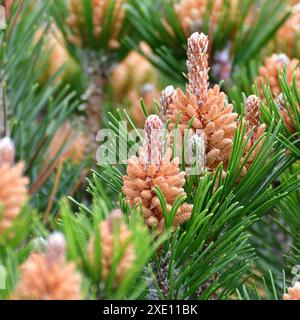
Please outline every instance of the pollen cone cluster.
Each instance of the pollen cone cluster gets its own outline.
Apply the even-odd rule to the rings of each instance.
[[[158,80],[158,75],[155,69],[148,61],[148,60],[136,52],[131,52],[113,71],[110,81],[112,85],[116,102],[121,103],[125,103],[129,108],[129,114],[139,128],[143,128],[145,117],[140,104],[140,99],[143,98],[145,105],[149,114],[152,112],[153,99],[159,100],[160,95],[157,84]],[[147,53],[151,50],[143,42],[140,47],[143,52]]]
[[[120,210],[114,210],[106,220],[101,222],[99,226],[100,239],[101,261],[95,261],[94,251],[95,253],[95,238],[91,238],[89,245],[89,258],[91,265],[97,265],[101,264],[103,278],[106,279],[112,270],[112,266],[113,260],[118,252],[122,252],[122,256],[118,262],[115,270],[116,274],[115,279],[116,283],[119,283],[125,275],[132,267],[135,260],[135,248],[132,242],[132,234],[128,228],[122,217],[122,214]]]
[[[201,29],[204,17],[207,12],[210,12],[210,25],[213,30],[216,26],[219,18],[224,7],[224,0],[217,0],[213,1],[205,0],[181,0],[175,7],[176,12],[179,19],[185,32],[188,36],[195,31]],[[234,15],[234,9],[236,4],[236,0],[230,0],[230,10]]]
[[[91,0],[93,23],[93,27],[92,31],[88,30],[89,27],[85,17],[84,5],[82,0],[69,0],[69,11],[68,24],[71,31],[71,35],[69,37],[69,41],[75,45],[83,48],[86,44],[85,42],[89,37],[91,31],[95,39],[95,40],[99,40],[103,31],[105,20],[109,12],[113,0]],[[115,49],[120,46],[119,37],[123,23],[125,15],[123,5],[127,0],[115,0],[114,2],[111,25],[110,26],[110,31],[111,29],[109,44],[110,49]]]
[[[293,56],[294,53],[299,54],[300,26],[300,2],[296,3],[294,0],[295,4],[292,8],[292,12],[291,15],[283,25],[278,31],[275,38],[276,42],[276,48],[283,50],[288,54]]]
[[[262,85],[268,85],[274,95],[279,95],[282,91],[280,86],[279,77],[286,67],[286,74],[288,83],[292,85],[294,74],[296,77],[296,82],[299,88],[300,86],[300,69],[297,67],[300,62],[296,59],[290,59],[286,54],[280,53],[282,54],[274,54],[270,57],[266,58],[263,66],[259,68],[259,75],[257,79],[258,88],[259,88],[261,96],[263,96],[263,92]]]
[[[246,99],[245,106],[245,111],[244,118],[246,122],[247,128],[247,135],[251,133],[251,137],[248,142],[246,150],[247,154],[250,150],[266,131],[266,124],[260,124],[261,111],[260,110],[260,100],[256,95],[251,95]],[[247,159],[246,168],[249,168],[254,159],[259,151],[265,139],[261,139],[260,141]]]
[[[57,27],[53,23],[50,30],[46,33],[44,46],[43,49],[49,54],[47,63],[43,69],[43,72],[40,77],[40,82],[44,83],[64,66],[65,66],[72,61],[66,49],[63,44],[64,39],[62,34]],[[45,33],[45,27],[40,27],[37,31],[34,38],[36,43],[41,40]],[[56,80],[57,82],[63,78],[64,74],[60,73],[59,77]],[[66,72],[64,69],[64,73]]]
[[[299,60],[295,59],[291,59],[284,54],[274,54],[265,60],[265,64],[259,70],[259,77],[257,78],[257,82],[260,94],[263,98],[263,85],[268,85],[271,91],[274,95],[281,115],[286,126],[291,132],[295,132],[296,130],[294,122],[295,118],[293,112],[287,104],[288,104],[287,100],[283,98],[282,92],[279,79],[285,67],[286,69],[286,75],[288,84],[291,85],[293,82],[295,77],[297,88],[300,88],[300,75]],[[298,110],[300,113],[300,108],[298,105]],[[288,111],[288,110],[290,110],[290,115]]]
[[[7,137],[0,140],[0,204],[2,211],[0,218],[0,234],[2,233],[12,226],[13,223],[19,214],[22,206],[25,202],[28,194],[27,187],[29,183],[29,179],[23,176],[24,164],[22,163],[14,164],[14,159],[15,153],[13,144],[11,140]]]
[[[139,157],[133,156],[128,160],[127,175],[123,177],[123,192],[126,196],[127,200],[132,207],[136,206],[140,206],[147,225],[151,227],[155,225],[158,232],[165,230],[165,223],[163,215],[163,211],[158,197],[155,192],[154,188],[158,187],[164,196],[169,213],[175,200],[179,196],[187,197],[183,187],[185,183],[185,173],[180,170],[178,158],[171,160],[171,155],[170,148],[163,156],[163,126],[162,122],[158,116],[153,115],[147,118],[145,125],[145,137],[143,147],[139,150]],[[189,219],[192,210],[192,206],[184,203],[177,213],[174,221],[174,225],[179,225]]]
[[[288,293],[284,294],[283,299],[286,300],[300,300],[300,283],[298,282],[296,282],[294,286],[288,288]]]
[[[62,44],[62,39],[63,41],[61,34],[58,34],[58,30],[54,29],[49,35],[47,40],[48,42],[47,44],[51,52],[49,64],[48,74],[48,78],[54,75],[70,58],[67,53],[66,49],[64,48]],[[54,33],[55,31],[56,35]]]
[[[295,117],[294,111],[291,107],[287,99],[283,97],[283,94],[280,94],[275,100],[279,110],[279,112],[287,129],[292,133],[295,133],[297,130],[296,115]],[[300,113],[300,107],[298,104],[297,107],[297,112]]]
[[[78,132],[74,127],[73,129],[70,123],[66,123],[61,127],[59,128],[54,136],[49,148],[49,161],[55,158],[60,154],[59,159],[63,161],[69,160],[75,164],[80,164],[84,159],[86,154],[88,142],[86,135],[82,132]]]
[[[44,254],[40,253],[31,253],[27,261],[21,265],[20,280],[12,296],[12,300],[77,300],[81,299],[81,288],[80,290],[81,279],[80,275],[77,273],[75,264],[73,263],[66,262],[65,257],[65,241],[62,235],[58,233],[55,233],[51,235],[46,247],[46,251]]]
[[[156,83],[158,75],[156,71],[146,58],[134,51],[131,51],[128,55],[122,62],[117,65],[114,69],[112,73],[111,82],[114,90],[114,94],[117,101],[121,101],[132,89],[140,87],[147,83]],[[149,48],[146,44],[142,43],[140,47],[143,52],[147,53],[151,52]]]
[[[203,131],[206,145],[206,167],[213,171],[222,161],[225,170],[228,163],[231,152],[235,130],[237,126],[237,114],[233,112],[233,106],[227,102],[227,98],[225,93],[221,92],[219,86],[215,85],[213,88],[209,88],[208,77],[208,38],[203,34],[195,33],[188,39],[188,59],[187,63],[188,71],[188,82],[185,93],[180,89],[174,90],[173,95],[169,94],[167,103],[163,103],[163,107],[166,115],[166,119],[170,121],[169,130],[174,130],[179,113],[180,116],[178,128],[184,133],[191,122],[191,129],[196,132],[199,130]]]

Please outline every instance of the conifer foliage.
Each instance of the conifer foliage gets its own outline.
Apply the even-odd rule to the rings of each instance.
[[[52,0],[2,0],[0,4],[4,21],[0,21],[0,264],[6,271],[5,288],[0,293],[0,298],[10,300],[149,299],[247,300],[254,299],[300,300],[300,285],[297,272],[300,262],[300,134],[299,3],[288,0]]]

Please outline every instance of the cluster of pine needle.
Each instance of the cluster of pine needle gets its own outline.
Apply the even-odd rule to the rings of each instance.
[[[2,0],[0,7],[0,298],[11,300],[146,299],[250,300],[255,299],[300,300],[300,121],[300,2],[291,0]]]

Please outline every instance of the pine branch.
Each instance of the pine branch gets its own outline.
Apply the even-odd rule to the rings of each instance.
[[[240,1],[235,5],[229,0],[220,8],[214,8],[214,1],[208,1],[204,4],[198,4],[205,8],[194,8],[194,12],[200,12],[204,9],[205,13],[192,23],[192,27],[188,30],[183,30],[183,22],[185,18],[189,21],[193,20],[193,15],[181,16],[176,13],[176,6],[173,1],[166,0],[148,1],[141,2],[133,0],[128,6],[128,13],[131,24],[137,31],[141,39],[147,43],[152,50],[151,54],[144,54],[152,64],[176,82],[182,83],[185,78],[180,75],[186,72],[185,65],[186,39],[193,31],[200,31],[210,35],[211,39],[210,58],[212,65],[211,72],[216,84],[223,79],[227,80],[230,88],[231,74],[248,63],[259,55],[270,41],[278,29],[289,17],[290,11],[286,9],[285,1],[275,1],[265,0],[258,8],[256,3],[249,1]],[[126,42],[127,46],[136,50],[135,44],[127,37]],[[162,11],[162,17],[156,14],[157,10]],[[235,10],[239,10],[239,14],[235,14]],[[186,8],[187,12],[193,8]]]

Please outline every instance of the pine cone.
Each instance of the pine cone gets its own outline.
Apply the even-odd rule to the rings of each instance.
[[[132,242],[132,235],[130,231],[122,218],[121,210],[115,210],[106,220],[101,222],[99,226],[100,238],[101,258],[101,262],[95,261],[94,255],[95,241],[94,237],[90,240],[88,249],[89,251],[89,260],[92,265],[101,263],[102,269],[102,275],[105,280],[108,277],[110,273],[115,252],[119,250],[124,250],[124,253],[117,265],[116,270],[116,279],[115,277],[116,284],[120,283],[122,279],[128,271],[132,268],[135,258],[135,250],[134,246]],[[114,228],[117,228],[118,233],[117,239],[114,239]]]
[[[210,7],[210,27],[213,31],[216,28],[218,20],[224,9],[224,0],[216,0],[212,1],[208,0],[182,0],[177,4],[175,6],[175,10],[177,14],[178,18],[181,23],[186,35],[189,36],[193,32],[201,29],[203,21],[202,21],[206,13]],[[230,8],[231,16],[235,15],[237,0],[230,0]]]
[[[161,107],[160,117],[165,124],[166,121],[166,117],[168,110],[169,106],[173,103],[173,99],[175,91],[174,87],[171,85],[167,87],[161,92],[161,93],[160,101]],[[173,113],[170,113],[170,117],[172,114]],[[183,109],[184,111],[184,108]]]
[[[208,0],[182,0],[177,4],[175,5],[175,9],[179,20],[181,23],[186,35],[188,36],[197,29],[200,28],[203,22],[202,20],[206,13],[209,2]],[[223,6],[223,0],[217,0],[213,1],[213,5],[211,13],[210,22],[213,29],[215,28]]]
[[[189,82],[185,94],[179,89],[176,90],[166,106],[166,118],[170,121],[169,130],[173,131],[179,112],[180,118],[178,127],[183,133],[187,129],[190,121],[192,120],[191,131],[203,130],[205,136],[206,148],[206,167],[213,171],[222,161],[225,169],[228,163],[232,148],[235,130],[237,126],[236,120],[238,116],[233,110],[233,106],[227,103],[227,99],[225,93],[221,92],[217,85],[208,90],[208,71],[207,54],[208,42],[207,37],[203,34],[194,33],[188,41],[188,78]]]
[[[81,291],[80,287],[81,279],[80,275],[76,271],[76,267],[74,263],[69,263],[65,261],[65,243],[59,235],[55,234],[50,237],[47,245],[45,254],[37,253],[32,253],[27,261],[21,265],[21,271],[20,280],[12,296],[12,300],[77,300],[81,299]]]
[[[280,114],[283,120],[285,125],[287,128],[291,133],[295,133],[298,129],[297,128],[296,117],[294,113],[294,111],[289,104],[288,99],[284,99],[283,95],[281,94],[275,98],[279,111]],[[300,107],[298,104],[297,109],[298,113],[300,113]]]
[[[196,96],[198,106],[202,106],[207,99],[208,90],[209,86],[209,78],[208,74],[209,70],[208,63],[208,48],[209,44],[208,37],[202,33],[193,33],[188,40],[187,60],[188,78],[188,83],[186,87],[186,91],[188,95]]]
[[[291,15],[278,31],[275,38],[276,44],[276,48],[282,50],[291,56],[295,53],[299,54],[300,26],[300,4],[298,0],[293,2],[295,4],[292,8],[292,13]]]
[[[208,90],[208,96],[204,105],[200,107],[198,111],[199,115],[202,120],[206,141],[206,157],[207,161],[206,165],[208,168],[215,169],[222,161],[224,169],[226,169],[228,164],[232,149],[235,132],[237,125],[236,119],[238,118],[238,114],[233,112],[233,105],[226,102],[227,97],[224,92],[220,92],[220,87],[216,84],[213,88]]]
[[[252,134],[246,148],[246,153],[250,152],[249,151],[265,132],[266,130],[266,124],[260,124],[259,120],[261,116],[260,105],[260,100],[256,95],[251,95],[246,99],[245,106],[245,112],[244,117],[246,122],[247,128],[246,136],[248,136],[252,130]],[[247,160],[246,166],[247,170],[249,168],[264,142],[263,138],[258,144],[251,154]]]
[[[283,299],[286,300],[300,300],[300,283],[298,282],[296,282],[294,286],[288,288],[288,293],[286,294],[284,294]]]
[[[203,125],[199,117],[198,111],[197,98],[192,95],[187,95],[179,88],[177,88],[171,98],[170,103],[166,108],[166,119],[170,121],[168,129],[171,131],[175,129],[176,120],[177,120],[180,112],[180,116],[178,125],[178,129],[180,129],[183,135],[188,126],[189,123],[192,119],[191,128],[194,132],[198,129],[203,129]]]
[[[153,110],[153,99],[159,100],[160,95],[157,87],[158,79],[158,75],[155,69],[146,58],[136,52],[131,52],[113,71],[110,81],[114,91],[114,96],[117,103],[124,103],[129,107],[128,111],[138,128],[143,128],[145,120],[145,117],[141,105],[140,99],[143,98],[148,113],[151,114]],[[147,54],[150,52],[150,48],[143,43],[140,46],[141,50]]]
[[[190,219],[193,206],[186,203],[184,203],[179,209],[177,213],[176,214],[174,221],[174,225],[177,226],[178,226],[184,223]]]
[[[263,97],[263,90],[262,85],[269,85],[271,90],[274,95],[279,95],[282,91],[280,86],[279,77],[283,71],[286,66],[286,70],[287,80],[289,84],[292,84],[295,70],[296,72],[296,79],[297,87],[300,87],[300,69],[296,67],[300,62],[296,59],[291,59],[284,54],[273,54],[272,56],[265,59],[264,66],[259,68],[259,76],[257,79],[257,83],[260,93],[261,97]]]
[[[171,160],[171,154],[170,150],[162,157],[162,135],[159,131],[163,129],[162,121],[156,116],[149,116],[145,125],[145,131],[146,135],[143,147],[140,149],[138,157],[133,156],[128,160],[127,175],[123,177],[123,190],[127,200],[132,207],[141,205],[143,214],[147,225],[151,228],[154,224],[159,232],[165,229],[165,223],[162,208],[159,199],[154,191],[154,187],[159,187],[165,198],[169,213],[175,200],[180,195],[186,197],[183,187],[185,183],[185,173],[180,171],[178,159]],[[175,219],[175,226],[188,220],[192,210],[192,206],[186,205],[179,210]]]
[[[149,62],[145,57],[132,50],[124,60],[115,67],[110,78],[110,82],[112,86],[114,91],[114,95],[116,102],[120,102],[126,98],[129,92],[135,89],[140,88],[147,83],[156,83],[158,79],[157,73],[155,69]],[[147,54],[150,52],[150,48],[146,44],[143,43],[140,45],[140,49]]]
[[[15,165],[11,165],[6,163],[0,165],[0,203],[3,207],[3,211],[2,215],[0,219],[0,234],[9,229],[19,214],[22,206],[25,202],[27,197],[27,186],[29,183],[29,179],[23,176],[22,174],[24,167],[24,163],[19,163]]]
[[[87,24],[85,20],[85,16],[84,11],[83,4],[82,0],[69,0],[69,12],[68,23],[71,33],[69,37],[69,41],[75,45],[81,47],[85,46],[85,42],[89,37],[89,32]],[[93,21],[93,29],[92,31],[95,39],[100,40],[108,10],[111,4],[112,0],[92,0],[91,3],[92,7]],[[119,37],[125,16],[123,8],[123,4],[125,3],[125,0],[115,0],[114,8],[113,9],[112,20],[110,28],[112,31],[110,37],[109,46],[111,50],[118,48],[120,45],[119,41]]]
[[[295,124],[292,122],[295,122],[295,115],[293,115],[293,111],[288,108],[291,106],[287,106],[287,101],[284,100],[282,96],[279,78],[285,67],[286,67],[286,71],[287,81],[290,86],[293,82],[294,76],[296,76],[296,84],[298,89],[300,89],[300,69],[298,66],[300,60],[294,59],[290,59],[284,54],[274,54],[265,60],[265,65],[258,70],[260,75],[257,79],[257,82],[261,97],[263,97],[263,90],[262,85],[269,85],[271,91],[274,95],[278,105],[279,111],[287,128],[293,133],[296,131]],[[289,110],[292,115],[292,120],[287,110]],[[300,108],[298,105],[298,110],[300,113]]]
[[[47,53],[47,62],[39,79],[41,83],[45,83],[59,71],[63,66],[66,67],[68,63],[72,61],[70,56],[67,51],[67,50],[63,44],[64,43],[64,39],[62,34],[56,25],[52,24],[50,30],[45,35],[45,27],[40,27],[35,34],[34,39],[35,43],[38,43],[45,36],[43,48]],[[65,68],[64,71],[60,73],[58,77],[56,77],[56,83],[62,80],[67,71]],[[41,62],[44,63],[44,60]]]

